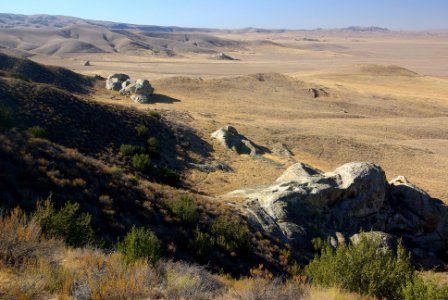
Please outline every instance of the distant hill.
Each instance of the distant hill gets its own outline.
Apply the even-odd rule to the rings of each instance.
[[[351,26],[349,27],[341,29],[346,31],[363,32],[387,32],[391,31],[389,29],[375,26],[365,27],[355,26]]]
[[[263,29],[250,27],[241,29],[219,29],[193,28],[170,26],[142,25],[91,20],[65,16],[39,15],[19,15],[2,13],[0,17],[0,47],[11,49],[22,55],[27,56],[38,54],[49,56],[53,55],[62,57],[76,53],[115,53],[147,55],[175,56],[190,53],[214,55],[223,52],[244,50],[265,42],[267,40],[257,40],[246,42],[217,37],[216,33],[244,34],[249,33],[273,33],[296,32],[295,30],[279,29]],[[388,32],[388,29],[379,27],[363,27],[353,26],[346,28],[334,30],[350,32]],[[284,46],[275,43],[274,46]]]
[[[62,16],[36,15],[31,16],[8,14],[0,14],[0,47],[3,47],[32,54],[52,55],[63,56],[74,53],[132,53],[166,55],[171,56],[186,53],[206,53],[211,54],[220,52],[224,49],[241,49],[245,43],[216,37],[207,33],[214,31],[210,29],[151,26],[147,26],[100,21],[94,21]]]

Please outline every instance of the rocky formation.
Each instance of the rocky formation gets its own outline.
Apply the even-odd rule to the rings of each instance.
[[[128,79],[123,82],[121,87],[120,94],[125,95],[126,95],[125,89],[129,86],[133,84],[134,83],[136,83],[130,79]]]
[[[281,143],[277,143],[273,145],[271,152],[280,156],[286,157],[290,158],[289,157],[293,156],[293,154],[290,150],[286,144]]]
[[[229,166],[227,164],[216,162],[212,162],[214,163],[195,164],[197,163],[189,163],[190,166],[195,168],[203,172],[205,172],[209,173],[217,171],[228,172],[233,172],[233,169]]]
[[[145,104],[149,102],[151,96],[154,90],[152,86],[150,84],[148,80],[144,79],[137,79],[137,81],[133,84],[131,84],[125,88],[128,89],[132,89],[132,93],[131,98],[134,102],[139,103]]]
[[[238,131],[232,126],[228,125],[212,133],[211,137],[217,140],[226,148],[234,151],[239,154],[248,154],[252,156],[259,155],[265,151],[261,147],[256,145],[251,141],[242,135],[238,133]]]
[[[131,80],[128,75],[124,74],[112,74],[107,78],[106,83],[106,88],[112,90],[119,91],[121,95],[130,96],[134,102],[144,104],[149,103],[150,97],[153,93],[154,89],[151,85],[148,80],[144,79],[138,79],[135,81]]]
[[[210,58],[217,60],[236,60],[236,59],[222,52],[215,54]]]
[[[299,247],[308,248],[313,237],[322,237],[336,245],[346,238],[354,242],[360,237],[355,235],[363,231],[376,231],[375,235],[388,242],[401,237],[404,242],[413,252],[415,256],[434,256],[447,250],[448,246],[448,207],[439,200],[431,198],[428,194],[410,183],[405,178],[400,177],[388,183],[384,171],[378,166],[370,163],[354,162],[344,165],[331,172],[326,173],[301,163],[295,164],[285,171],[272,185],[234,191],[228,195],[247,198],[242,209],[254,225],[267,232]]]
[[[119,91],[122,87],[122,83],[130,78],[129,77],[129,76],[125,74],[116,73],[109,76],[108,77],[106,81],[106,89],[117,91]]]
[[[310,88],[309,90],[308,88],[308,93],[314,98],[324,97],[328,97],[329,95],[329,94],[325,89],[321,88]]]
[[[87,60],[84,64],[84,66],[91,66],[91,64],[89,60]]]

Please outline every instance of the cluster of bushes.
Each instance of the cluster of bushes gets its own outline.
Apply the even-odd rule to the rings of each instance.
[[[191,228],[196,228],[194,232],[194,239],[189,244],[190,249],[198,259],[206,258],[214,248],[218,247],[232,255],[240,254],[243,255],[248,253],[250,247],[249,238],[249,229],[238,220],[223,216],[218,217],[202,229],[198,226],[199,220],[198,206],[194,200],[188,196],[182,196],[182,197],[165,200],[164,202],[169,211],[183,222],[187,226]]]
[[[94,299],[214,299],[227,291],[219,279],[208,272],[202,267],[184,263],[159,260],[154,264],[157,253],[157,244],[151,233],[141,229],[133,229],[120,245],[121,253],[105,253],[99,249],[66,247],[61,241],[47,238],[41,232],[41,228],[35,216],[28,216],[19,209],[15,209],[0,216],[0,272],[8,275],[7,281],[2,281],[0,292],[2,299]],[[64,263],[68,260],[69,264]]]
[[[335,250],[327,244],[323,245],[320,254],[306,267],[305,272],[315,285],[326,287],[335,287],[365,295],[369,295],[381,299],[448,299],[448,287],[441,288],[429,281],[425,281],[418,276],[411,262],[411,257],[399,242],[396,252],[381,246],[381,240],[363,237],[358,243],[340,246]]]
[[[161,149],[158,140],[154,137],[149,137],[150,131],[144,124],[135,129],[138,136],[146,139],[146,147],[129,144],[124,144],[120,146],[120,152],[123,156],[131,158],[131,165],[133,169],[139,172],[149,174],[153,170],[152,166],[151,159],[159,157]],[[161,167],[155,176],[158,182],[172,186],[180,186],[180,177],[179,173],[172,169],[165,167]]]
[[[52,202],[48,199],[43,202],[38,203],[36,213],[36,217],[39,222],[43,232],[47,238],[59,238],[64,240],[68,244],[75,247],[84,246],[93,243],[95,240],[95,235],[91,225],[91,214],[79,211],[79,203],[74,203],[68,202],[58,211],[55,210]]]
[[[249,234],[247,227],[242,224],[237,220],[222,216],[214,220],[206,231],[202,231],[199,227],[196,228],[194,240],[191,242],[190,246],[197,257],[201,259],[207,257],[216,246],[226,251],[233,256],[238,254],[245,255],[250,251]]]
[[[179,217],[182,221],[191,225],[195,225],[197,223],[199,216],[197,209],[198,209],[196,203],[191,197],[187,196],[182,196],[181,198],[165,200],[166,205],[173,214]]]

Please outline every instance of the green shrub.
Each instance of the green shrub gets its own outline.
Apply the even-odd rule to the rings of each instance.
[[[177,216],[183,221],[190,224],[194,224],[197,222],[198,218],[197,206],[194,200],[188,196],[183,196],[182,198],[166,200],[166,203],[171,212]]]
[[[314,251],[318,253],[321,252],[321,251],[325,245],[325,242],[320,237],[316,237],[311,240],[312,246]]]
[[[145,149],[143,147],[135,145],[126,144],[122,144],[120,147],[120,153],[124,156],[128,156],[130,157],[135,155],[136,154],[144,153]]]
[[[6,76],[8,77],[21,80],[29,82],[31,80],[25,76],[21,74],[15,73],[10,73]]]
[[[31,127],[28,129],[28,133],[32,136],[36,138],[40,138],[45,139],[47,138],[47,134],[45,129],[38,125],[34,125],[36,126]]]
[[[176,171],[169,168],[164,167],[160,169],[160,171],[158,177],[160,183],[165,184],[176,187],[180,185],[180,175]]]
[[[135,154],[132,158],[132,166],[136,171],[143,172],[148,172],[150,169],[151,171],[151,160],[148,154]]]
[[[10,128],[12,125],[12,112],[10,108],[6,106],[2,105],[0,105],[0,128]]]
[[[400,242],[395,255],[390,249],[380,248],[380,239],[369,239],[363,236],[357,245],[339,246],[335,251],[327,244],[321,249],[321,254],[317,257],[306,267],[305,272],[311,279],[314,284],[325,287],[335,287],[366,295],[374,296],[380,299],[400,299],[403,287],[409,282],[411,282],[414,276],[414,270],[409,256]]]
[[[161,114],[157,111],[152,110],[150,111],[149,111],[148,115],[149,113],[149,117],[150,116],[157,119],[161,119]]]
[[[119,251],[123,254],[126,261],[131,262],[139,259],[143,259],[150,262],[154,264],[158,260],[160,253],[160,244],[156,236],[150,231],[143,228],[137,228],[133,227],[130,232],[129,231],[124,240],[118,243],[118,247]]]
[[[416,275],[413,281],[409,281],[403,289],[402,295],[404,300],[426,299],[437,300],[443,300],[448,299],[448,285],[443,286],[439,286],[431,280],[425,280]]]
[[[195,256],[201,259],[206,258],[214,247],[215,245],[215,240],[209,233],[203,232],[198,228],[196,228],[195,232],[195,236],[193,240],[191,241],[190,246],[190,247],[193,252]]]
[[[242,224],[236,220],[231,220],[225,217],[219,217],[212,223],[211,228],[211,232],[215,239],[217,245],[223,248],[231,253],[244,253],[248,251],[249,247],[249,233],[247,227]]]
[[[147,140],[148,150],[148,154],[152,157],[158,157],[160,154],[160,147],[158,141],[155,137],[151,137]]]
[[[63,238],[67,244],[78,247],[88,245],[94,241],[94,232],[91,226],[91,215],[87,213],[79,213],[79,203],[75,203],[67,202],[60,210],[56,212],[51,201],[48,199],[42,203],[38,203],[36,214],[36,216],[40,223],[43,233],[48,237]]]
[[[140,125],[140,126],[136,128],[136,129],[138,136],[143,137],[147,137],[149,134],[149,129],[144,125]]]

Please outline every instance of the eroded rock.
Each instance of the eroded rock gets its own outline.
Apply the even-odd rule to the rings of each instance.
[[[217,140],[226,148],[234,151],[239,154],[248,154],[253,156],[262,154],[264,152],[262,148],[258,146],[244,136],[238,133],[238,131],[232,126],[228,125],[212,133],[211,137]]]
[[[132,93],[131,98],[134,102],[145,104],[150,102],[150,97],[152,94],[154,90],[152,86],[150,84],[148,80],[144,79],[137,79],[137,81],[136,82],[125,87],[125,90],[129,90],[129,93]]]
[[[122,87],[122,83],[125,81],[129,79],[129,77],[128,75],[119,73],[117,73],[109,75],[106,81],[106,89],[117,91],[119,91]]]
[[[354,162],[343,165],[331,172],[323,172],[310,166],[300,163],[291,166],[271,185],[243,189],[232,192],[229,196],[242,197],[246,199],[242,208],[243,213],[247,215],[253,225],[285,241],[305,248],[310,246],[311,239],[315,237],[325,237],[333,245],[338,245],[344,236],[351,237],[350,241],[355,242],[359,237],[358,232],[371,232],[387,244],[400,237],[411,250],[426,251],[430,254],[445,252],[448,247],[448,208],[442,201],[432,198],[425,192],[407,181],[403,176],[388,183],[384,172],[379,166],[364,162]]]

